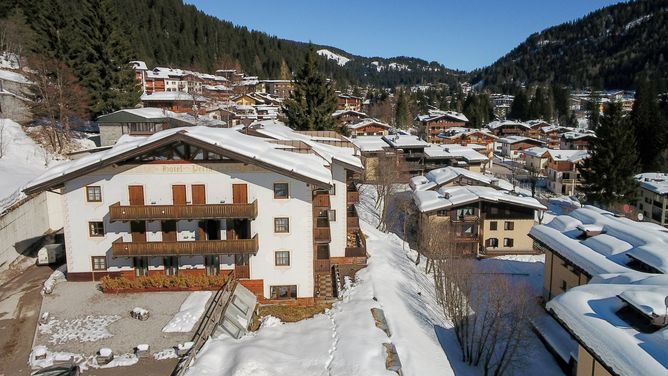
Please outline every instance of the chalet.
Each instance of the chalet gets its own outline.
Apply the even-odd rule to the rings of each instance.
[[[501,121],[494,121],[487,124],[487,128],[495,135],[499,137],[516,136],[523,136],[527,137],[531,128],[528,124],[521,122],[507,120]]]
[[[163,91],[161,92],[145,93],[141,95],[141,100],[144,107],[155,107],[179,113],[191,113],[196,110],[199,114],[203,114],[206,112],[202,107],[207,102],[206,98],[196,94],[187,93],[180,91]]]
[[[643,220],[664,226],[668,225],[668,174],[662,173],[648,173],[636,174],[635,179],[638,183],[636,198],[637,198],[636,207],[639,213],[643,213]]]
[[[547,224],[534,226],[529,233],[537,250],[545,253],[543,293],[547,310],[554,319],[550,331],[538,330],[545,337],[545,341],[562,359],[562,364],[572,370],[572,375],[653,375],[666,374],[665,360],[668,356],[667,319],[664,301],[668,291],[668,281],[663,274],[668,273],[668,256],[665,251],[668,244],[668,237],[664,227],[651,223],[635,222],[591,206],[585,206],[565,215],[557,216]]]
[[[391,126],[376,119],[372,118],[366,118],[353,123],[346,124],[345,127],[350,133],[351,137],[364,136],[383,136],[388,135],[391,128]]]
[[[166,129],[181,127],[185,127],[197,125],[197,121],[191,116],[184,114],[179,114],[159,108],[144,107],[146,108],[128,109],[124,109],[108,114],[100,116],[97,120],[100,130],[100,146],[109,146],[115,144],[122,135],[139,136],[148,136]]]
[[[260,83],[263,87],[264,92],[278,98],[287,99],[290,95],[293,90],[294,86],[294,82],[291,80],[261,80]]]
[[[337,110],[351,110],[359,112],[363,111],[362,110],[362,103],[363,99],[359,97],[354,96],[345,94],[338,94],[337,99]]]
[[[348,219],[349,205],[357,197],[350,177],[363,171],[360,160],[352,155],[352,149],[314,141],[317,137],[285,131],[284,140],[278,140],[241,133],[232,129],[199,127],[166,129],[144,138],[136,138],[116,145],[108,150],[61,165],[48,171],[28,184],[24,193],[31,194],[47,190],[61,192],[66,221],[64,228],[68,277],[70,281],[98,280],[104,276],[133,279],[156,274],[210,275],[225,274],[237,279],[266,303],[277,302],[311,304],[317,298],[335,298],[340,281],[336,280],[338,265],[357,265],[366,263],[366,253],[358,222]],[[356,232],[352,239],[347,236],[351,228]]]
[[[541,211],[547,209],[534,198],[517,196],[490,186],[462,185],[464,186],[444,186],[436,190],[417,190],[412,194],[418,211],[418,246],[430,259],[442,259],[452,257],[470,257],[525,253],[534,253],[533,243],[527,234],[535,222],[536,211]]]
[[[507,158],[515,159],[520,157],[523,151],[533,147],[542,146],[546,143],[542,141],[523,136],[508,136],[506,137],[500,138],[497,140],[501,147],[501,151],[503,156]]]
[[[203,95],[216,101],[223,102],[227,101],[231,98],[232,94],[232,88],[226,85],[222,84],[215,85],[202,85],[202,91]]]
[[[246,94],[237,95],[230,98],[231,101],[238,105],[252,106],[255,105],[265,104],[265,101],[262,99],[250,94],[251,93],[244,93]]]
[[[546,166],[547,182],[547,186],[550,191],[556,194],[561,194],[570,196],[574,195],[581,183],[580,173],[578,168],[590,154],[585,150],[548,150],[549,155]]]
[[[525,150],[523,153],[524,155],[525,167],[527,170],[540,176],[546,176],[546,168],[549,158],[549,149],[545,147],[533,147]]]
[[[348,124],[354,123],[363,119],[370,118],[366,113],[357,111],[349,110],[336,110],[332,115],[336,120],[337,124],[341,126]]]
[[[447,166],[454,166],[463,167],[473,171],[479,172],[484,170],[490,165],[490,161],[487,155],[479,153],[479,151],[485,152],[487,147],[473,144],[465,146],[457,144],[430,144],[429,147],[424,148],[423,166],[425,171],[429,171],[435,169]]]
[[[550,125],[539,128],[539,132],[538,139],[545,142],[547,147],[554,150],[561,148],[561,131],[566,128]]]
[[[513,191],[514,188],[512,184],[505,180],[499,179],[492,176],[479,173],[464,168],[454,167],[445,167],[430,171],[423,176],[418,176],[411,178],[409,185],[413,191],[437,190],[445,186],[464,186],[468,185],[485,186],[507,191]]]
[[[438,136],[450,128],[456,127],[460,128],[465,126],[468,120],[464,114],[452,111],[430,110],[427,115],[421,115],[415,118],[425,130],[427,137],[427,141],[431,143],[442,143],[444,139]]]
[[[589,143],[592,139],[596,137],[595,133],[592,131],[572,131],[570,132],[566,132],[561,135],[560,146],[561,149],[572,150],[589,150]]]
[[[424,171],[424,166],[423,161],[425,149],[429,146],[426,142],[415,136],[402,134],[391,135],[383,136],[382,138],[389,146],[396,157],[397,166],[400,170],[401,173],[407,177],[421,175]]]
[[[485,148],[477,151],[487,155],[490,162],[490,167],[493,160],[494,142],[499,138],[490,132],[482,129],[462,128],[452,127],[438,135],[443,140],[442,143],[447,144],[458,144],[463,146],[474,145],[482,146]]]

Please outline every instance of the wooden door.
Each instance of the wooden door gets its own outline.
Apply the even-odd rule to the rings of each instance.
[[[201,205],[206,204],[206,196],[205,185],[192,185],[192,204],[195,205]]]
[[[132,242],[146,242],[146,222],[144,221],[131,221],[130,224],[131,233],[132,237]]]
[[[227,219],[226,226],[226,239],[229,240],[233,240],[238,239],[238,236],[235,227],[235,220],[233,219]]]
[[[233,203],[244,204],[248,203],[247,190],[247,185],[245,184],[233,184]]]
[[[161,223],[162,235],[162,241],[168,241],[172,242],[177,241],[176,226],[176,221],[162,221]]]
[[[186,186],[184,185],[172,185],[173,201],[173,205],[186,205]]]
[[[130,205],[144,205],[144,195],[143,186],[135,185],[131,185],[133,186],[128,186],[129,196],[129,201]]]

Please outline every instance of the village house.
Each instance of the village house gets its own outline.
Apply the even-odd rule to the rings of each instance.
[[[337,110],[351,110],[359,112],[362,112],[362,104],[363,100],[362,98],[346,94],[337,94]]]
[[[452,257],[496,256],[509,254],[534,253],[533,243],[527,234],[535,222],[536,212],[547,209],[534,198],[517,196],[493,186],[463,185],[461,186],[443,186],[436,190],[414,190],[413,197],[418,212],[418,249],[431,259],[442,259]],[[470,179],[465,177],[464,184]],[[452,171],[443,171],[447,174]]]
[[[639,183],[636,196],[636,207],[639,213],[643,214],[642,220],[655,223],[665,227],[668,223],[668,174],[662,173],[642,173],[635,176],[635,180]]]
[[[547,186],[550,191],[556,194],[560,194],[570,196],[574,196],[581,183],[581,176],[578,168],[585,159],[589,157],[589,153],[585,150],[548,150],[548,158],[546,166],[547,182]]]
[[[351,137],[364,136],[384,136],[389,134],[389,132],[392,128],[390,125],[373,118],[366,118],[356,122],[350,123],[344,126],[350,134]]]
[[[336,119],[337,125],[342,126],[349,124],[354,123],[363,119],[370,118],[366,113],[357,111],[349,110],[337,110],[331,115]]]
[[[157,274],[209,275],[224,274],[236,278],[262,301],[296,304],[312,304],[315,298],[335,298],[340,281],[336,280],[338,265],[364,265],[366,258],[363,235],[356,228],[352,239],[348,235],[357,222],[348,220],[349,204],[356,199],[352,177],[362,171],[361,161],[352,155],[353,147],[340,147],[317,141],[319,137],[300,134],[283,128],[283,140],[257,136],[230,129],[197,126],[162,130],[150,136],[127,139],[105,151],[57,166],[28,184],[24,193],[31,194],[47,190],[61,192],[65,222],[64,226],[68,279],[72,281],[98,280],[104,276],[134,278]]]
[[[468,122],[468,118],[464,114],[452,111],[430,110],[428,114],[417,116],[415,120],[419,122],[420,126],[423,127],[425,132],[427,141],[436,144],[443,143],[444,138],[440,137],[440,135],[449,129],[454,127],[461,128]]]
[[[508,181],[463,168],[457,167],[445,167],[429,171],[423,176],[416,176],[410,179],[409,185],[413,191],[437,190],[445,186],[465,186],[470,185],[485,186],[507,191],[513,191],[513,185]]]
[[[592,139],[596,137],[595,133],[592,131],[572,131],[561,134],[560,145],[560,149],[571,150],[589,150],[589,143]]]
[[[483,129],[461,128],[454,127],[445,131],[439,135],[443,144],[458,144],[464,146],[471,146],[476,145],[485,147],[482,149],[476,148],[479,152],[488,156],[490,167],[493,160],[494,144],[498,137],[488,131]]]
[[[546,167],[548,162],[549,156],[549,148],[541,147],[533,147],[525,150],[523,153],[524,154],[525,168],[529,171],[538,175],[539,176],[547,176]]]
[[[504,157],[512,159],[516,159],[520,158],[524,150],[534,147],[540,146],[544,146],[544,142],[539,140],[523,136],[505,136],[507,137],[500,138],[496,141],[501,145],[501,153]]]
[[[651,223],[636,222],[591,206],[586,206],[575,210],[568,215],[557,216],[547,224],[534,226],[530,232],[537,250],[545,254],[543,293],[547,310],[555,319],[553,327],[564,330],[539,330],[545,341],[561,359],[562,364],[578,376],[603,375],[653,375],[666,374],[665,360],[668,356],[665,298],[668,294],[668,280],[664,275],[668,270],[668,237],[664,227]]]
[[[447,166],[454,166],[463,167],[472,171],[479,172],[483,171],[491,166],[491,161],[486,154],[486,147],[474,144],[464,146],[457,144],[431,144],[424,149],[423,166],[425,171],[441,168]]]
[[[561,148],[561,130],[565,128],[562,127],[554,126],[550,125],[546,126],[540,128],[539,132],[538,139],[545,142],[547,147],[554,150]]]
[[[204,107],[207,102],[207,99],[195,93],[188,93],[181,91],[160,91],[162,92],[145,93],[141,95],[141,101],[144,107],[155,107],[179,113],[192,113],[196,111],[201,115],[206,113]]]
[[[180,114],[159,108],[145,107],[146,108],[128,109],[124,109],[108,114],[100,116],[97,120],[100,130],[100,146],[110,146],[115,144],[122,135],[139,136],[147,136],[169,128],[193,126],[198,124],[196,119],[191,116],[184,114]]]
[[[508,120],[503,120],[501,121],[497,120],[489,123],[487,127],[492,133],[498,137],[519,136],[528,136],[530,126],[526,123]]]
[[[268,94],[278,98],[285,99],[289,98],[290,95],[293,90],[294,86],[294,82],[291,80],[261,80],[260,83],[263,87],[263,91]]]

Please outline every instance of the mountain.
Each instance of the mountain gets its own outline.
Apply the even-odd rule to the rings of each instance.
[[[603,8],[575,21],[562,24],[531,35],[522,43],[490,66],[471,73],[471,81],[475,83],[483,81],[484,85],[505,88],[519,84],[549,83],[553,82],[575,88],[591,87],[613,89],[624,89],[633,88],[638,79],[644,76],[664,82],[668,77],[668,0],[646,0],[618,4]]]
[[[247,73],[265,78],[278,78],[284,70],[295,71],[301,66],[308,44],[282,39],[227,22],[199,11],[195,6],[183,4],[181,0],[118,0],[113,3],[128,33],[138,59],[145,60],[150,66],[167,65],[211,71],[224,67],[238,67]],[[429,63],[420,59],[401,57],[390,59],[360,57],[330,46],[316,45],[316,49],[324,52],[320,68],[341,86],[351,83],[378,86],[410,85],[431,82],[440,82],[456,84],[458,76],[463,73],[450,70],[435,62]],[[405,66],[409,69],[376,69],[375,60],[381,67]]]

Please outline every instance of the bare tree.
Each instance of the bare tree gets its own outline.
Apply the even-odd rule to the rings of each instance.
[[[61,61],[38,56],[33,56],[29,61],[31,68],[30,78],[33,83],[31,87],[34,99],[32,109],[35,116],[44,120],[46,137],[53,152],[62,152],[70,137],[70,124],[73,118],[86,118],[86,94],[69,68]]]
[[[393,197],[398,188],[398,184],[405,180],[406,174],[403,170],[403,161],[396,153],[384,152],[379,155],[377,164],[374,169],[373,184],[376,190],[375,208],[379,218],[377,228],[382,231],[388,231],[388,218],[390,218]]]

